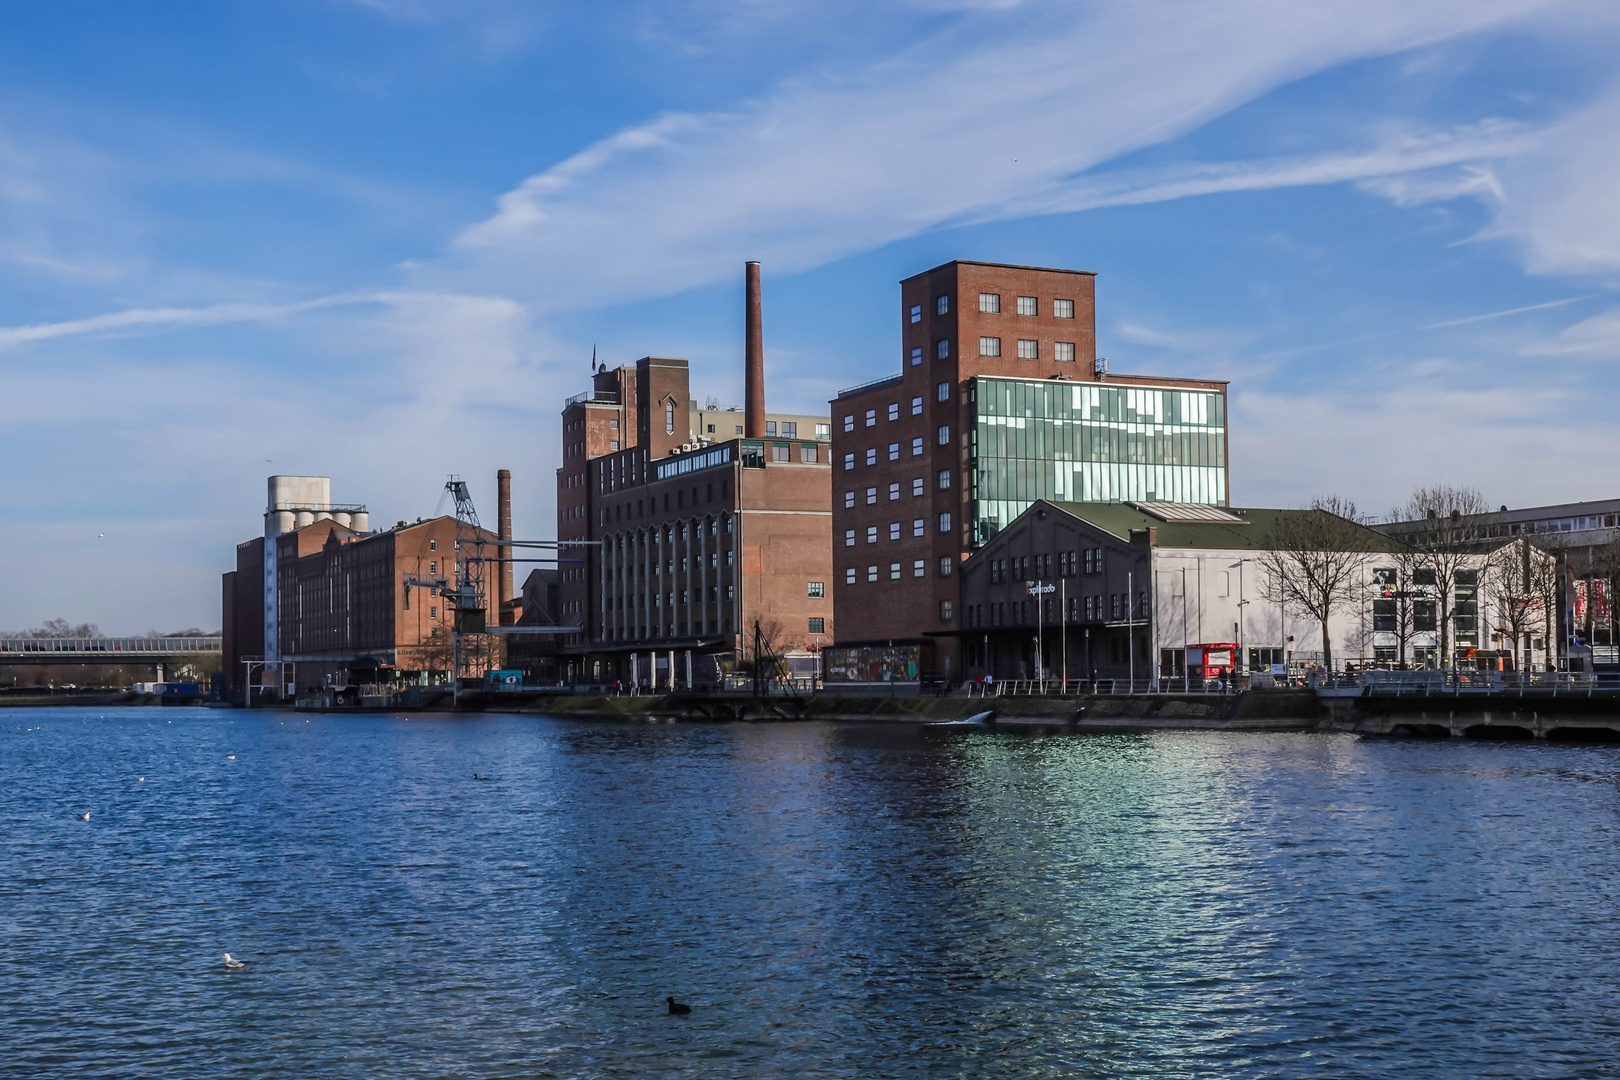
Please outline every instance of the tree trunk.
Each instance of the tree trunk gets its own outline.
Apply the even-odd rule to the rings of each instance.
[[[1453,667],[1450,644],[1450,610],[1447,596],[1445,590],[1438,590],[1440,606],[1439,619],[1440,641],[1440,670],[1449,670]]]
[[[1323,647],[1324,665],[1327,674],[1331,676],[1333,671],[1332,652],[1329,634],[1328,620],[1324,617],[1320,622]]]

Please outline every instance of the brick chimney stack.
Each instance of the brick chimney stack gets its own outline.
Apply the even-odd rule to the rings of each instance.
[[[748,261],[745,265],[746,316],[745,375],[745,435],[749,438],[763,438],[765,434],[765,401],[760,280],[760,262]]]
[[[506,543],[512,539],[511,511],[511,472],[506,469],[500,469],[497,474],[498,500],[498,539],[503,542],[497,547],[497,557],[504,561],[497,564],[498,570],[496,581],[497,620],[500,625],[510,625],[510,616],[505,609],[507,601],[511,599],[513,578],[511,558],[512,548]]]

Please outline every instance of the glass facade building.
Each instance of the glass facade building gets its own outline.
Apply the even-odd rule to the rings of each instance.
[[[972,414],[969,479],[975,541],[984,542],[1040,498],[1055,501],[1159,501],[1225,505],[1227,498],[1225,398],[1219,391],[979,376],[968,384]]]

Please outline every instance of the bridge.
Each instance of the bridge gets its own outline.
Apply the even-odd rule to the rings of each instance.
[[[152,665],[161,673],[164,666],[221,655],[222,639],[218,636],[198,637],[157,637],[35,638],[0,637],[0,665],[104,665],[127,664]]]

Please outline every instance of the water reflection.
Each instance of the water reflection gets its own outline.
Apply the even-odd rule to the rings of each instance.
[[[120,1075],[216,1071],[222,1052],[251,1075],[686,1076],[1597,1076],[1615,1056],[1620,1028],[1600,1003],[1616,991],[1612,882],[1619,754],[1612,748],[1361,742],[1340,736],[1175,734],[1032,738],[986,732],[927,738],[900,726],[591,725],[524,718],[333,717],[306,724],[277,713],[0,713],[0,778],[8,843],[0,870],[0,1035],[24,1074]],[[223,948],[253,961],[242,978],[217,971]],[[667,993],[696,1006],[690,1018],[663,1015]]]

